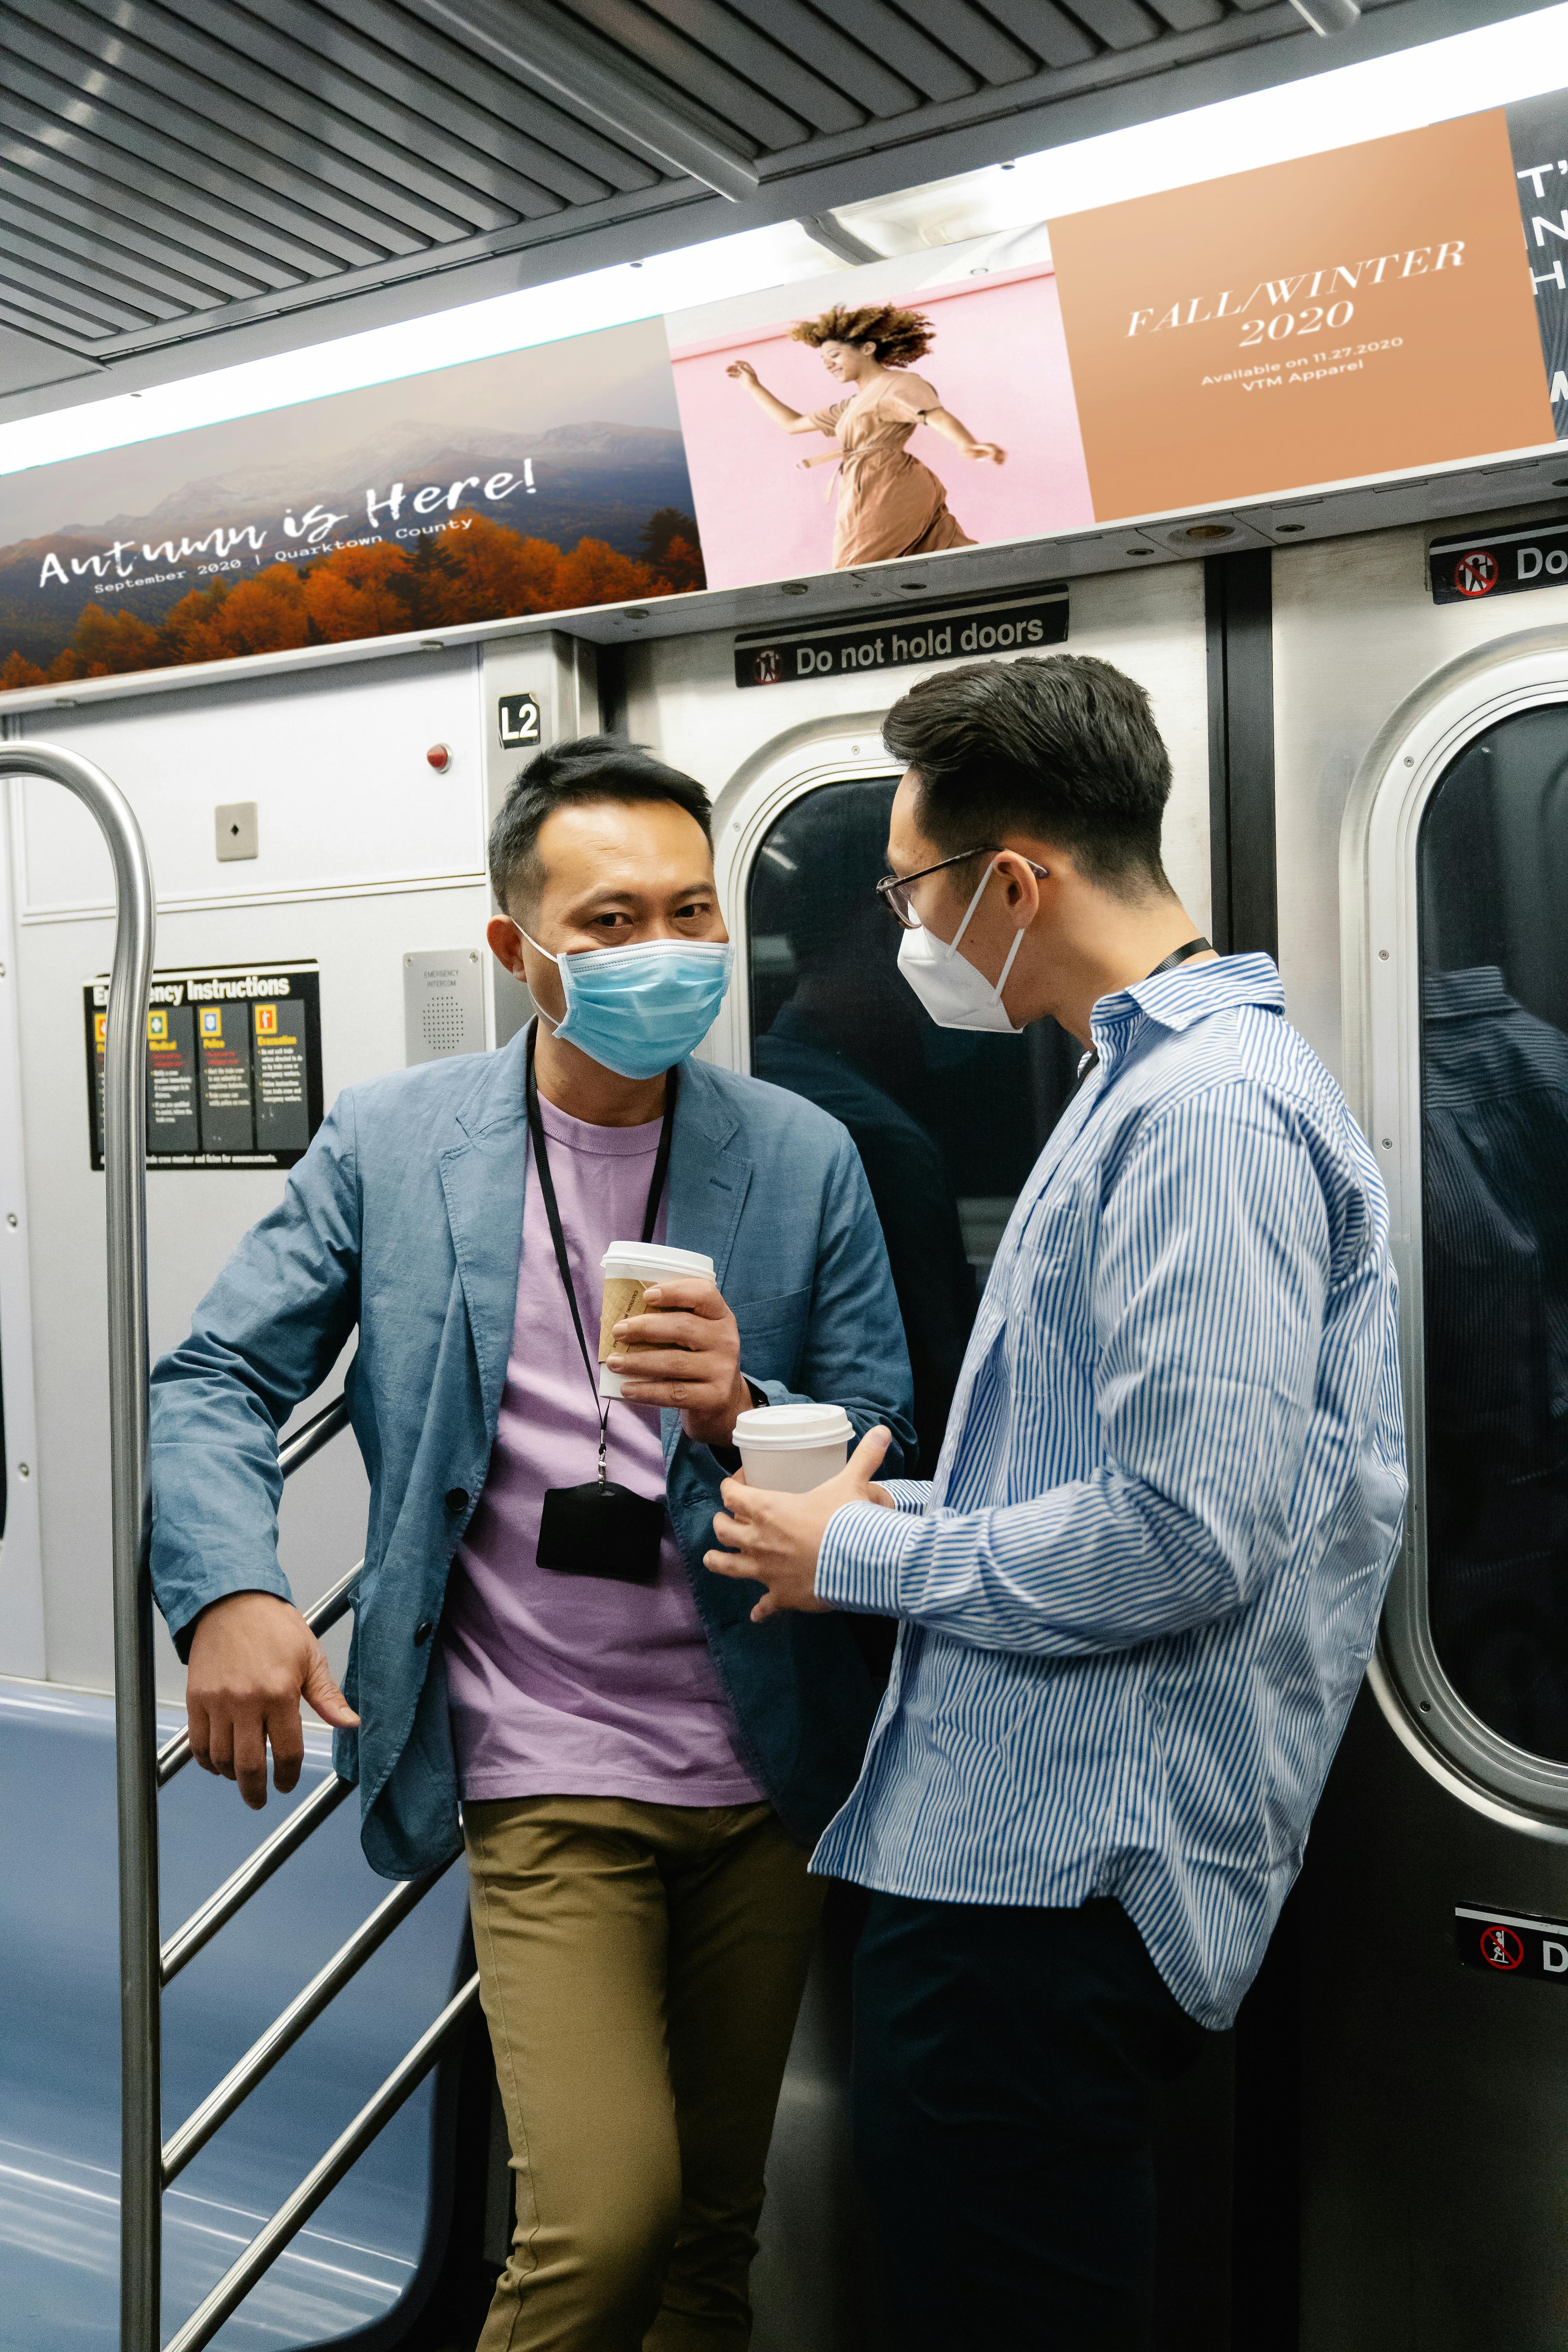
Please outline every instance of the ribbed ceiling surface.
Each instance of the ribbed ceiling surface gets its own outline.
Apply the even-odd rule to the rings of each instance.
[[[948,128],[1001,120],[1064,95],[1304,29],[1286,0],[0,0],[0,324],[90,363],[700,199],[738,195]]]

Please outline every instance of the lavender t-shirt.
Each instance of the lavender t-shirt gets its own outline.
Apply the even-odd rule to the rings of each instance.
[[[535,1564],[543,1490],[587,1482],[597,1475],[597,1414],[556,1262],[541,1189],[530,1165],[511,1352],[487,1482],[453,1566],[441,1628],[461,1790],[467,1800],[586,1793],[690,1807],[755,1802],[763,1793],[742,1759],[734,1722],[704,1638],[683,1560],[667,1520],[657,1582],[647,1587],[542,1570]],[[640,1236],[659,1138],[659,1123],[619,1129],[584,1123],[540,1101],[568,1256],[591,1357],[596,1356],[604,1251],[612,1241]],[[608,1408],[608,1476],[647,1496],[665,1493],[659,1412],[616,1400]]]

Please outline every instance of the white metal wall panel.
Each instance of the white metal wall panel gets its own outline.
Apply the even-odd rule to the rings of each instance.
[[[39,1545],[30,1269],[30,1227],[25,1163],[17,996],[18,964],[5,823],[8,784],[0,782],[0,1371],[7,1489],[5,1530],[0,1538],[0,1674],[37,1678],[45,1673],[42,1575]]]
[[[274,677],[26,715],[22,732],[85,751],[110,773],[135,804],[146,836],[161,910],[394,887],[438,876],[470,878],[482,873],[484,810],[479,766],[478,648],[469,646],[447,653],[411,655],[366,668]],[[27,779],[21,789],[18,861],[22,923],[106,908],[112,897],[108,858],[92,819],[74,798],[44,780]],[[254,799],[259,809],[259,856],[223,866],[215,859],[213,814],[217,803]],[[440,775],[426,761],[427,749],[445,740],[455,756]]]

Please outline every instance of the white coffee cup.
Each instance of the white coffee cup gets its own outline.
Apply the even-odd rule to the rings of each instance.
[[[795,1493],[809,1491],[844,1470],[854,1432],[847,1412],[837,1404],[795,1403],[744,1412],[737,1417],[732,1440],[740,1451],[748,1485],[760,1488]]]
[[[610,1334],[614,1323],[643,1310],[640,1297],[623,1288],[611,1296],[607,1286],[612,1284],[650,1286],[678,1276],[714,1278],[714,1261],[705,1254],[668,1245],[637,1241],[616,1241],[609,1245],[600,1262],[607,1291],[602,1307],[599,1356],[599,1394],[614,1399],[623,1395],[622,1376],[609,1371],[604,1360],[615,1348]]]

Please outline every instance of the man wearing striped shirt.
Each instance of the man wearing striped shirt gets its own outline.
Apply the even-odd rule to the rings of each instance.
[[[873,1890],[856,1969],[855,2128],[880,2222],[898,2344],[1131,2352],[1149,2340],[1153,2227],[1152,2096],[1237,2010],[1300,1864],[1310,1822],[1370,1652],[1402,1518],[1405,1486],[1386,1198],[1340,1088],[1285,1018],[1278,972],[1266,956],[1215,957],[1169,887],[1159,849],[1171,766],[1142,688],[1105,663],[1065,656],[970,666],[926,679],[889,715],[885,740],[906,767],[892,811],[885,897],[905,927],[900,964],[943,1026],[1016,1030],[1049,1013],[1084,1043],[1085,1073],[1012,1212],[970,1342],[934,1482],[871,1484],[881,1449],[873,1431],[841,1477],[805,1496],[754,1494],[730,1481],[709,1566],[765,1585],[757,1611],[837,1608],[897,1617],[899,1650],[858,1787],[818,1845],[813,1867]]]

